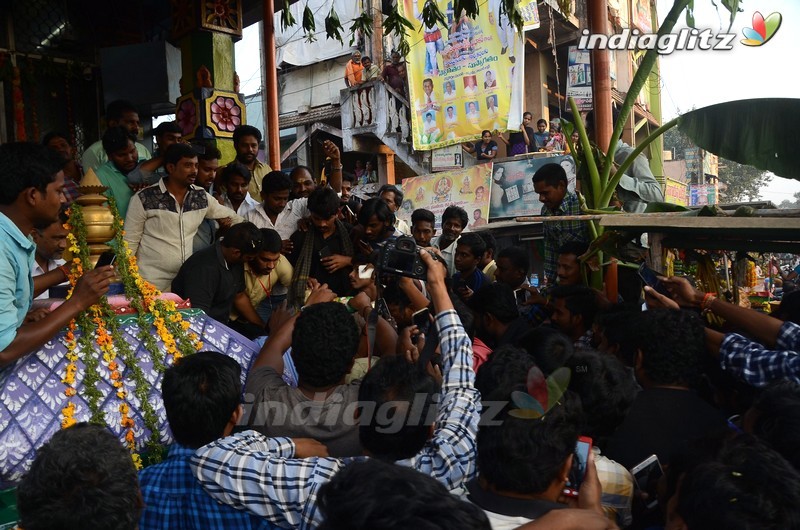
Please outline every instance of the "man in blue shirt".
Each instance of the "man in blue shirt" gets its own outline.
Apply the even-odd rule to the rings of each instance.
[[[28,314],[35,294],[32,273],[35,257],[35,246],[30,234],[35,229],[43,229],[59,220],[59,210],[66,200],[63,191],[64,187],[63,158],[43,146],[30,143],[10,143],[0,146],[0,222],[0,314],[5,315],[0,321],[0,369],[54,338],[60,329],[67,325],[72,318],[98,301],[107,290],[111,279],[114,275],[113,266],[101,267],[88,272],[78,280],[71,298],[51,312],[42,309]],[[52,273],[53,285],[65,281],[66,273]],[[52,285],[36,284],[42,291]]]
[[[200,352],[185,359],[165,372],[162,384],[162,395],[170,428],[176,441],[170,448],[168,457],[164,462],[144,469],[139,473],[140,486],[145,506],[139,524],[140,530],[166,529],[173,530],[194,529],[198,530],[231,529],[275,529],[267,520],[218,502],[206,493],[190,471],[189,460],[197,448],[230,434],[242,414],[241,395],[241,368],[235,360],[218,352]],[[312,441],[290,440],[286,437],[266,440],[268,449],[288,458],[301,451],[302,443],[309,443],[322,449],[322,445]]]

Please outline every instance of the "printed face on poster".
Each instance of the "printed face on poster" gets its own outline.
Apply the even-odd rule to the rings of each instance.
[[[415,27],[407,33],[411,53],[406,57],[412,115],[412,134],[414,150],[429,150],[479,139],[483,130],[496,130],[519,129],[522,113],[524,47],[520,36],[515,30],[503,6],[503,0],[488,0],[481,9],[477,19],[468,18],[464,12],[454,14],[451,0],[435,0],[447,23],[427,25],[422,21],[423,6],[431,0],[403,0],[397,3],[401,13]],[[538,23],[538,11],[535,2],[526,11],[532,25]]]
[[[487,224],[489,216],[489,201],[492,164],[480,164],[469,168],[403,179],[402,188],[405,197],[401,208],[397,213],[398,217],[404,220],[410,225],[412,212],[416,209],[423,208],[432,211],[436,216],[436,227],[438,231],[441,227],[441,216],[448,206],[459,206],[467,211],[469,217],[468,232],[471,227]]]
[[[550,163],[560,164],[565,170],[568,180],[568,190],[574,192],[576,176],[574,160],[571,155],[543,157],[537,156],[524,159],[493,163],[490,210],[490,220],[522,216],[536,216],[541,214],[542,204],[537,193],[535,193],[532,179],[535,172],[544,165]]]

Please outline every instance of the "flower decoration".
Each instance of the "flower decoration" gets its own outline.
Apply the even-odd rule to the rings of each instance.
[[[157,462],[162,454],[157,415],[149,399],[150,385],[133,350],[126,340],[113,309],[105,298],[72,320],[64,337],[68,362],[62,380],[68,400],[62,410],[62,429],[75,424],[75,404],[68,399],[76,395],[77,361],[81,360],[84,366],[82,389],[91,413],[90,422],[104,424],[106,419],[99,403],[104,397],[97,384],[101,381],[99,369],[101,361],[108,374],[109,383],[114,390],[125,444],[130,450],[137,469],[143,465],[142,458],[138,455],[134,431],[135,425],[124,382],[126,377],[133,381],[134,393],[140,405],[145,427],[150,431],[150,438],[145,442],[150,464]],[[109,198],[109,208],[114,218],[113,227],[115,235],[109,245],[118,254],[117,270],[122,279],[126,295],[137,312],[138,338],[151,355],[154,370],[161,372],[171,363],[202,348],[202,343],[195,334],[188,333],[189,323],[183,320],[174,303],[158,299],[161,293],[139,275],[135,257],[131,253],[124,239],[123,224],[113,198]],[[69,220],[64,226],[68,231],[68,246],[73,255],[68,279],[72,287],[68,294],[69,298],[78,279],[91,265],[86,239],[87,231],[80,205],[74,204],[68,212]],[[151,331],[154,325],[169,359],[165,355]],[[125,370],[121,370],[120,357],[124,362]]]
[[[196,101],[193,96],[190,96],[179,102],[176,114],[176,120],[182,131],[183,137],[189,137],[193,135],[198,123]]]
[[[231,97],[218,96],[211,105],[211,121],[219,129],[225,131],[233,132],[236,127],[241,124],[241,109],[235,100]]]
[[[214,30],[241,36],[242,26],[241,8],[238,0],[204,0],[201,5],[202,13],[202,17],[201,24],[203,28]]]

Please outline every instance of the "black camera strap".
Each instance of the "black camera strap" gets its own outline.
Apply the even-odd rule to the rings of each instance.
[[[420,354],[418,361],[418,366],[424,371],[434,355],[436,348],[439,344],[439,338],[437,329],[435,323],[430,325],[428,331],[425,335],[425,344]]]

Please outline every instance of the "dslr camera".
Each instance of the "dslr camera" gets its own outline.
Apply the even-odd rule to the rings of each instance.
[[[417,246],[413,237],[407,236],[401,236],[396,239],[387,241],[381,249],[378,263],[381,273],[385,273],[405,276],[416,279],[425,280],[427,275],[427,268],[420,257]]]

